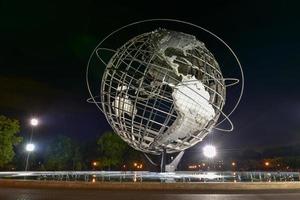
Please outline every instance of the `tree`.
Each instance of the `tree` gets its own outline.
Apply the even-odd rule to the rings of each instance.
[[[70,138],[66,136],[58,135],[58,136],[54,138],[50,144],[47,149],[46,158],[45,168],[48,170],[68,170],[66,169],[75,170],[81,170],[81,156],[79,148]]]
[[[15,154],[14,150],[14,146],[18,144],[22,141],[22,137],[18,136],[17,134],[20,130],[19,120],[10,119],[6,117],[1,115],[0,118],[0,167],[2,167],[6,164],[10,162],[13,158]]]
[[[82,154],[83,153],[81,153],[79,145],[75,143],[73,143],[73,150],[72,155],[73,153],[72,160],[72,170],[77,170],[75,171],[82,170],[84,165],[83,163]]]
[[[109,171],[111,168],[116,166],[124,161],[123,157],[125,152],[128,147],[128,145],[118,136],[115,133],[111,132],[106,132],[97,140],[98,150],[100,154],[100,158],[101,162],[100,165],[103,167],[108,167]]]

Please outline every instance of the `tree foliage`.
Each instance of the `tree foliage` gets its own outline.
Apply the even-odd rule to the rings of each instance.
[[[54,138],[48,147],[45,161],[45,168],[48,170],[81,170],[82,165],[81,164],[81,156],[79,148],[70,138],[66,136],[58,135],[58,136]]]
[[[22,141],[22,137],[21,137],[17,135],[20,130],[19,120],[10,119],[6,117],[1,115],[0,118],[0,167],[2,167],[6,164],[10,162],[13,158],[15,154],[14,149],[14,145],[18,144]]]
[[[103,167],[108,167],[108,169],[109,169],[116,166],[122,162],[124,161],[124,154],[127,150],[128,146],[121,138],[114,133],[112,132],[105,132],[97,141],[98,149],[100,156],[101,164],[99,164]]]

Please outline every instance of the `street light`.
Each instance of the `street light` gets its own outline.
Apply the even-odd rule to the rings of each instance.
[[[30,124],[34,127],[38,125],[39,123],[38,119],[34,118],[33,117],[30,121]]]
[[[210,158],[214,158],[216,155],[217,154],[216,149],[213,145],[207,145],[203,147],[203,153],[205,157]]]
[[[26,150],[27,152],[31,152],[35,150],[35,145],[31,143],[28,143],[26,146]]]

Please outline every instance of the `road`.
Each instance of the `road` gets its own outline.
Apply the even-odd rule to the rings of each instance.
[[[85,189],[86,190],[66,189],[30,189],[8,188],[0,188],[0,200],[135,200],[133,199],[140,200],[300,200],[300,191],[277,191],[273,192],[267,191],[261,191],[257,194],[250,192],[229,193],[215,192],[215,194],[210,194],[190,192],[175,192],[141,191],[116,191],[118,190],[108,191],[91,190]]]

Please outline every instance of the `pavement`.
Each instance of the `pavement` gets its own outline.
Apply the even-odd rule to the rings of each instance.
[[[157,200],[195,200],[264,200],[300,200],[300,182],[278,182],[228,183],[170,183],[148,182],[100,182],[58,181],[45,181],[23,180],[8,180],[0,179],[0,200],[97,200]]]
[[[142,191],[110,190],[81,189],[36,189],[14,188],[0,188],[0,200],[162,200],[166,199],[167,200],[300,200],[300,190],[276,190],[244,191],[232,191],[228,192],[214,191],[203,191],[199,193],[194,191],[162,191],[152,190]]]

